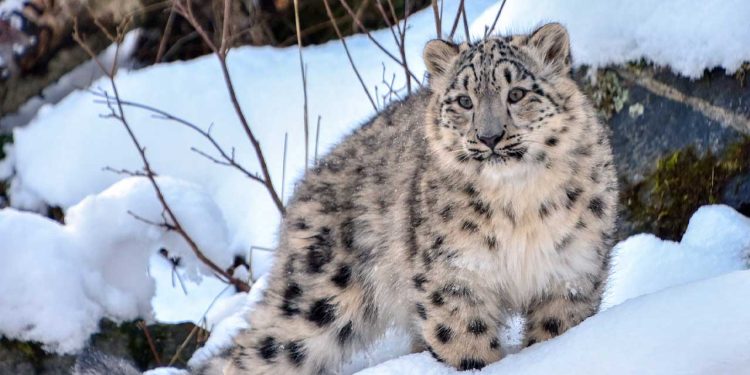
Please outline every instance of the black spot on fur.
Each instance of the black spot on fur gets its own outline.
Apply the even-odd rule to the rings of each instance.
[[[540,206],[539,211],[539,215],[541,219],[544,219],[549,216],[550,212],[549,208],[547,203],[542,203]]]
[[[561,251],[567,247],[572,241],[573,239],[572,235],[569,234],[565,236],[559,241],[554,244],[556,252],[557,251]]]
[[[443,219],[444,221],[448,221],[452,219],[453,217],[453,207],[450,203],[440,210],[439,214]]]
[[[262,340],[258,349],[258,352],[261,357],[268,362],[270,362],[277,356],[279,347],[274,338],[269,336]]]
[[[281,307],[283,314],[288,317],[294,316],[300,312],[297,300],[302,294],[302,290],[296,282],[290,282],[284,292],[283,297],[283,301]]]
[[[467,220],[466,220],[462,222],[462,224],[461,229],[470,232],[475,232],[479,229],[478,228],[477,224],[471,221]]]
[[[468,326],[468,332],[469,332],[475,335],[480,335],[486,332],[488,328],[485,322],[478,318],[476,318],[471,320]]]
[[[604,209],[605,207],[604,203],[601,198],[597,197],[595,197],[590,200],[588,208],[597,218],[602,218],[604,214]]]
[[[489,345],[490,349],[497,350],[500,348],[500,342],[498,338],[497,337],[493,337],[491,340]]]
[[[322,272],[322,267],[329,263],[333,257],[333,240],[330,228],[323,227],[318,234],[312,237],[312,244],[307,247],[307,258],[308,272],[313,273],[318,273]]]
[[[542,326],[544,330],[551,334],[551,335],[555,336],[559,335],[560,331],[561,324],[562,324],[560,320],[556,318],[551,318],[544,321]]]
[[[549,137],[551,138],[546,139],[545,144],[548,146],[553,147],[557,145],[559,141],[558,138],[554,137]]]
[[[346,251],[352,251],[354,247],[354,240],[355,234],[354,223],[352,218],[347,218],[341,223],[340,228],[340,232],[341,242],[343,246]]]
[[[471,198],[476,198],[478,195],[478,193],[475,188],[474,185],[469,183],[464,187],[463,192],[469,196]]]
[[[508,156],[513,158],[517,160],[519,160],[523,158],[527,151],[527,148],[523,147],[519,147],[508,151],[506,153]]]
[[[350,320],[345,326],[340,329],[337,335],[337,337],[339,344],[344,345],[351,338],[353,330],[352,327],[352,323]]]
[[[444,344],[448,342],[452,339],[453,335],[453,331],[448,327],[442,324],[438,324],[435,331],[436,338],[442,343]]]
[[[441,293],[436,291],[431,294],[430,299],[433,304],[437,306],[443,306],[445,302],[443,297]]]
[[[414,285],[417,290],[421,291],[425,291],[423,283],[427,282],[427,279],[425,275],[420,273],[420,274],[415,275],[413,278]]]
[[[527,347],[531,346],[537,343],[537,341],[535,339],[531,338],[531,340],[530,338],[526,344]]]
[[[299,218],[293,223],[292,228],[296,230],[306,230],[311,228],[309,226],[303,218]]]
[[[459,371],[472,370],[477,370],[482,368],[486,366],[485,362],[479,359],[473,358],[465,358],[460,361],[459,367]]]
[[[335,306],[330,303],[332,298],[328,298],[320,299],[314,302],[311,307],[307,315],[307,319],[312,322],[321,327],[325,326],[331,323],[335,318]]]
[[[544,163],[547,159],[547,154],[544,152],[540,152],[535,156],[535,160],[540,163]]]
[[[478,199],[472,199],[469,204],[474,210],[477,213],[488,218],[491,218],[491,209],[489,204]]]
[[[485,243],[487,244],[488,248],[492,250],[493,249],[495,248],[497,244],[497,240],[495,236],[494,235],[490,235],[485,237]]]
[[[567,198],[566,207],[568,209],[572,208],[579,198],[583,191],[581,188],[575,187],[569,187],[567,188],[566,189],[566,194]]]
[[[578,220],[575,227],[577,229],[583,229],[587,228],[587,227],[586,223],[581,220]]]
[[[337,286],[343,289],[347,287],[350,281],[351,277],[351,269],[348,265],[342,264],[338,269],[335,275],[331,279]]]
[[[426,320],[427,319],[427,315],[425,306],[421,303],[416,303],[416,311],[418,315],[422,320]]]
[[[507,83],[509,84],[511,81],[511,74],[510,70],[506,68],[505,70],[504,68],[504,77]]]
[[[286,346],[288,357],[291,363],[297,367],[301,366],[305,359],[307,354],[304,345],[298,341],[294,341],[287,344]]]

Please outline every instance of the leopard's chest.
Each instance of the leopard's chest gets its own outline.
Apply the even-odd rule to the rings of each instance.
[[[540,213],[538,209],[512,212],[504,211],[502,206],[477,207],[470,201],[462,212],[451,220],[439,223],[446,234],[442,240],[443,253],[448,255],[445,259],[461,278],[471,279],[490,290],[501,292],[504,298],[516,306],[521,307],[530,299],[552,288],[575,288],[576,281],[586,274],[590,274],[601,266],[588,231],[576,225],[579,213],[575,211],[561,211]]]

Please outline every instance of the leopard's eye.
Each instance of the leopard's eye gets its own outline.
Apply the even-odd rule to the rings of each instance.
[[[473,108],[473,104],[471,98],[465,95],[463,95],[458,98],[458,102],[461,107],[468,110],[469,109]]]
[[[508,102],[512,104],[516,103],[523,99],[526,94],[526,90],[525,90],[521,88],[514,88],[512,89],[511,89],[508,95]]]

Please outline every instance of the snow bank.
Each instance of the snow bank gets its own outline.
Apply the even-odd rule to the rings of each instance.
[[[680,243],[663,240],[649,234],[641,234],[631,237],[617,245],[614,250],[611,276],[602,306],[603,310],[621,303],[627,299],[650,293],[673,286],[704,279],[747,268],[750,257],[750,219],[742,215],[730,207],[724,205],[702,206],[691,218],[687,229]]]
[[[750,271],[739,271],[715,278],[673,288],[631,300],[592,317],[557,338],[533,346],[474,373],[491,375],[514,374],[682,374],[734,374],[747,373],[750,363],[747,349],[750,345],[750,301],[747,297],[750,290]],[[427,352],[399,358],[360,372],[359,375],[459,374],[458,372],[432,359]]]
[[[601,67],[645,58],[659,65],[668,66],[674,71],[692,78],[700,78],[705,68],[722,67],[733,73],[746,61],[750,61],[750,29],[747,25],[747,20],[750,15],[750,2],[743,0],[709,0],[703,1],[669,0],[655,1],[649,0],[608,1],[573,0],[507,0],[496,28],[497,32],[525,32],[545,22],[554,21],[564,24],[570,33],[573,60],[575,64]],[[484,34],[485,26],[491,25],[501,4],[499,0],[496,5],[489,8],[472,24],[472,35],[479,36]]]
[[[164,247],[172,257],[179,257],[183,277],[199,282],[201,275],[211,275],[211,271],[196,258],[178,235],[135,219],[129,212],[154,222],[161,221],[161,207],[148,180],[144,178],[128,178],[117,183],[98,195],[91,195],[67,211],[65,226],[35,214],[8,209],[0,210],[0,328],[0,334],[10,338],[41,342],[46,350],[61,353],[70,353],[82,349],[89,336],[97,331],[99,319],[105,317],[118,321],[152,317],[151,299],[154,294],[154,281],[148,276],[149,262]],[[221,213],[213,202],[198,185],[161,176],[157,181],[179,220],[208,256],[221,266],[226,267],[232,263],[232,254],[226,251],[228,245],[226,229]]]

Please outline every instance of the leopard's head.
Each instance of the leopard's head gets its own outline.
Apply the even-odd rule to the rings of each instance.
[[[424,59],[430,75],[430,87],[433,97],[427,112],[427,132],[432,151],[453,167],[467,170],[508,175],[551,167],[569,157],[570,151],[579,146],[577,138],[585,136],[586,129],[582,125],[592,112],[582,109],[590,106],[570,76],[571,64],[568,33],[562,25],[553,23],[542,26],[530,34],[487,38],[475,44],[466,43],[458,45],[442,40],[432,40],[425,46]]]

